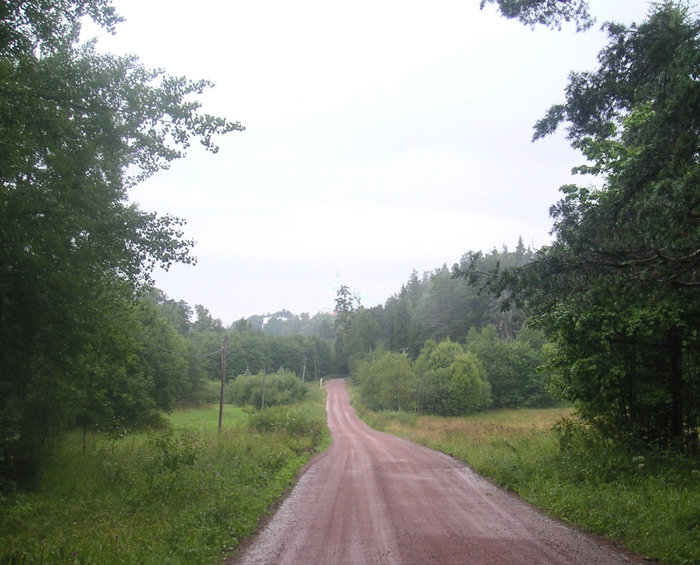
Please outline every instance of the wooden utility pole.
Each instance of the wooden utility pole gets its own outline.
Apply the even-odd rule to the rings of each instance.
[[[221,351],[221,378],[220,399],[219,414],[218,429],[220,433],[222,426],[223,416],[224,394],[224,389],[226,370],[227,351],[228,343],[228,336],[224,335]]]
[[[262,396],[261,409],[264,409],[265,405],[265,383],[266,371],[263,367],[262,378]]]

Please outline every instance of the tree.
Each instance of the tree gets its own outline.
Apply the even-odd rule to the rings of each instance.
[[[301,318],[287,310],[282,310],[268,316],[264,326],[264,330],[266,334],[275,335],[288,335],[299,334],[301,327]]]
[[[497,3],[500,13],[505,17],[511,19],[515,18],[527,25],[532,26],[539,24],[559,29],[563,22],[576,22],[578,31],[588,29],[593,25],[594,21],[589,13],[588,2],[584,0],[480,0],[480,6],[482,10],[487,3]]]
[[[168,298],[166,294],[158,289],[154,288],[147,295],[156,306],[160,315],[167,319],[178,333],[183,336],[187,334],[191,327],[192,309],[184,300],[177,301]]]
[[[398,295],[390,297],[386,302],[383,311],[383,332],[388,349],[395,351],[406,352],[410,351],[411,356],[415,356],[420,350],[420,346],[418,334],[419,330],[416,320],[416,314],[414,306],[407,297],[404,287]]]
[[[302,400],[308,391],[297,375],[288,371],[280,371],[269,374],[265,380],[264,405],[269,406],[284,405]],[[228,390],[228,396],[235,405],[261,407],[263,403],[263,373],[253,375],[239,375],[233,382]]]
[[[516,340],[501,339],[494,325],[489,325],[478,331],[473,328],[467,335],[465,349],[478,357],[491,387],[491,394],[494,407],[502,407],[513,408],[527,406],[545,406],[551,404],[552,400],[547,392],[548,375],[539,372],[539,368],[544,362],[542,348],[544,344],[542,339],[536,339],[534,331],[527,328],[522,329]]]
[[[306,373],[305,380],[315,380],[329,374],[333,374],[334,364],[333,352],[329,340],[321,338],[317,335],[305,336],[303,341],[306,359]]]
[[[452,331],[452,323],[455,318],[455,313],[464,302],[458,295],[457,288],[460,281],[450,276],[450,272],[444,264],[441,269],[433,274],[430,287],[423,300],[423,306],[426,329],[434,339],[440,340],[449,337],[454,338],[456,332]]]
[[[346,353],[351,371],[354,364],[360,359],[370,354],[377,349],[380,332],[380,327],[374,311],[365,309],[361,305],[354,313],[349,326],[345,343]]]
[[[52,52],[70,45],[74,43],[80,30],[80,20],[87,15],[96,23],[114,34],[116,25],[123,20],[117,15],[109,0],[75,0],[59,3],[40,0],[26,0],[5,3],[0,14],[0,52],[3,57],[20,57],[41,48],[42,53]]]
[[[214,136],[243,128],[238,124],[201,112],[196,98],[211,84],[144,69],[135,57],[118,57],[97,52],[93,43],[78,44],[81,17],[88,16],[112,32],[119,21],[109,0],[68,0],[61,2],[29,0],[4,3],[0,11],[0,179],[0,359],[0,476],[19,474],[18,449],[34,454],[47,435],[71,423],[72,398],[91,382],[85,373],[112,375],[114,356],[103,348],[113,346],[99,337],[105,328],[128,336],[130,329],[117,327],[105,313],[130,301],[151,283],[150,273],[157,264],[167,269],[173,262],[191,263],[190,242],[183,238],[181,219],[142,211],[127,202],[127,188],[181,157],[193,139],[199,139],[208,150],[215,151]],[[41,422],[32,417],[40,408]]]
[[[349,371],[347,344],[349,337],[350,328],[357,301],[356,297],[352,294],[348,286],[342,285],[337,292],[334,311],[335,317],[335,349],[338,368],[340,374],[348,375]]]
[[[448,339],[438,343],[428,340],[413,366],[418,380],[419,401],[420,410],[433,414],[448,415],[451,395],[450,384],[452,374],[451,367],[459,355],[464,353],[463,346]]]
[[[697,448],[700,401],[699,339],[700,315],[700,231],[700,126],[700,24],[684,4],[668,1],[654,6],[647,20],[638,26],[605,25],[611,41],[599,55],[600,67],[596,72],[571,73],[565,103],[553,106],[535,126],[535,139],[553,133],[561,123],[568,123],[568,137],[588,160],[575,171],[603,177],[602,187],[592,188],[573,185],[562,187],[563,198],[550,210],[554,220],[555,243],[539,250],[533,262],[522,268],[501,271],[493,288],[513,293],[516,300],[557,345],[553,366],[559,372],[558,393],[578,404],[582,416],[611,436],[623,441],[692,449]]]
[[[269,351],[267,336],[259,332],[234,332],[229,334],[228,365],[231,377],[249,372],[255,373],[259,372],[268,367]],[[212,369],[209,374],[212,380],[216,380],[217,372],[213,362],[211,362]]]
[[[415,377],[407,357],[401,353],[386,352],[374,356],[360,364],[356,372],[359,393],[363,403],[370,408],[376,410],[409,410],[413,408],[415,395],[416,383]]]
[[[212,331],[222,333],[223,331],[223,326],[220,319],[212,317],[208,309],[202,305],[198,304],[195,307],[196,319],[192,325],[192,329],[195,331]]]
[[[449,415],[463,415],[485,409],[491,404],[491,387],[479,359],[473,354],[469,352],[459,353],[449,368],[450,375],[449,388],[450,396],[447,405],[447,411]]]

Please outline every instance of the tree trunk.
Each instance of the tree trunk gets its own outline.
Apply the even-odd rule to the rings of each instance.
[[[680,444],[683,434],[683,356],[682,333],[679,328],[674,328],[669,332],[667,345],[669,354],[670,366],[671,417],[670,422],[671,442]]]

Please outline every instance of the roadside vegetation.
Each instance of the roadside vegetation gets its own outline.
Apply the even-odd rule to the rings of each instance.
[[[670,452],[630,451],[603,439],[595,432],[574,419],[570,408],[500,410],[462,417],[441,417],[400,412],[373,412],[359,407],[358,412],[371,427],[401,436],[451,455],[553,516],[589,532],[604,536],[647,558],[669,564],[700,563],[700,460]]]
[[[226,405],[222,433],[217,433],[218,407],[175,411],[161,430],[129,434],[121,438],[89,433],[85,452],[81,434],[69,434],[50,452],[35,489],[29,492],[16,492],[0,499],[0,562],[9,564],[30,563],[219,563],[224,555],[231,555],[245,538],[249,536],[283,492],[291,486],[299,469],[328,441],[322,393],[317,385],[309,387],[305,402],[261,410]]]

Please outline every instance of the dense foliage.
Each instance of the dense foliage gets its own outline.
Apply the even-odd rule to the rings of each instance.
[[[537,332],[523,328],[515,340],[500,339],[494,325],[487,325],[480,330],[472,329],[461,343],[446,339],[439,342],[428,340],[415,360],[411,360],[406,354],[379,350],[360,361],[353,373],[360,399],[365,406],[373,410],[401,410],[446,416],[470,414],[492,407],[548,406],[554,403],[549,391],[549,374],[539,369],[544,364],[549,346]]]
[[[501,300],[475,283],[474,269],[485,272],[501,267],[522,266],[532,259],[533,254],[520,240],[514,251],[468,252],[451,271],[444,266],[419,278],[415,270],[405,285],[382,306],[364,308],[346,286],[340,287],[336,304],[336,367],[339,374],[350,374],[357,383],[363,403],[374,410],[403,410],[445,415],[465,414],[491,407],[546,406],[553,402],[549,389],[549,374],[538,369],[544,364],[549,347],[540,332],[523,327],[524,318],[519,311],[501,309]]]
[[[502,270],[495,279],[494,288],[517,303],[556,345],[551,367],[558,373],[558,394],[577,403],[582,416],[612,437],[631,444],[640,443],[697,450],[700,419],[700,221],[700,76],[700,22],[683,4],[664,2],[654,6],[648,19],[639,26],[606,25],[610,43],[600,54],[598,71],[571,74],[565,102],[552,107],[535,128],[535,139],[554,132],[561,123],[568,123],[568,136],[573,146],[581,151],[588,161],[576,171],[600,176],[600,187],[562,186],[563,198],[552,209],[555,243],[539,250],[532,262],[522,268]]]
[[[468,251],[451,270],[445,265],[420,276],[414,270],[409,279],[396,294],[388,299],[385,304],[370,308],[363,307],[358,301],[345,301],[344,311],[338,315],[336,345],[337,353],[344,355],[350,370],[366,355],[379,348],[390,351],[405,352],[413,359],[417,357],[428,340],[440,341],[448,338],[454,341],[462,341],[472,328],[480,329],[490,324],[496,326],[500,338],[513,339],[523,324],[524,318],[516,311],[503,311],[498,300],[486,289],[481,288],[466,277],[458,276],[464,267],[475,266],[481,271],[489,271],[499,266],[506,267],[523,265],[531,259],[533,252],[525,247],[521,239],[513,252],[504,247],[501,251],[494,249],[488,253]]]
[[[254,329],[251,324],[237,322],[226,330],[220,320],[212,318],[207,309],[200,305],[195,306],[197,317],[193,322],[190,318],[192,311],[184,301],[175,302],[158,292],[159,311],[175,320],[193,355],[193,361],[203,372],[208,380],[219,380],[221,376],[221,348],[224,336],[228,339],[226,358],[226,381],[234,380],[238,375],[277,372],[285,369],[294,373],[303,381],[316,380],[335,371],[335,360],[332,349],[332,340],[322,338],[317,335],[302,335],[284,332],[280,335]]]
[[[247,319],[243,318],[236,322],[235,327],[240,330],[250,329],[260,331],[266,334],[284,336],[292,335],[315,336],[328,340],[333,340],[335,335],[335,320],[333,314],[322,312],[311,315],[307,313],[296,314],[286,310],[281,310],[273,313],[252,316]]]
[[[196,82],[143,68],[134,57],[118,57],[99,53],[93,43],[79,44],[80,19],[85,15],[111,31],[119,21],[108,0],[78,0],[55,2],[28,0],[1,4],[0,11],[0,235],[0,451],[0,477],[27,477],[40,446],[53,432],[70,426],[141,421],[158,408],[168,408],[173,400],[173,387],[162,379],[167,371],[182,372],[182,367],[166,367],[159,353],[173,338],[166,327],[150,324],[148,308],[134,302],[135,294],[147,284],[153,266],[193,261],[178,218],[145,212],[128,203],[126,189],[181,156],[194,138],[214,152],[213,136],[242,128],[239,124],[202,113],[194,98],[210,85],[205,81]]]

